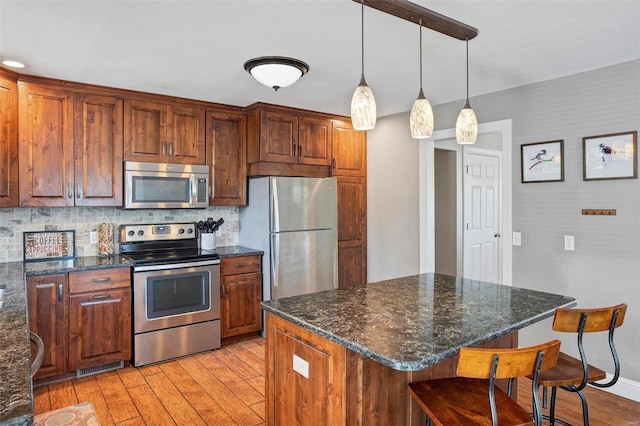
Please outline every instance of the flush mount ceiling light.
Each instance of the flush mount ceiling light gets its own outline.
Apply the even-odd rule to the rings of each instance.
[[[367,84],[364,75],[364,0],[361,0],[361,77],[360,82],[354,92],[351,103],[351,117],[353,128],[357,130],[370,130],[375,127],[377,114],[375,98],[371,89]]]
[[[290,86],[309,71],[309,66],[304,62],[294,58],[275,56],[265,56],[248,60],[244,65],[244,69],[254,77],[259,82],[267,86],[272,88],[276,91],[281,88]]]
[[[469,99],[469,76],[468,65],[469,61],[468,56],[468,40],[466,40],[466,73],[467,85],[466,102],[457,119],[456,126],[456,139],[458,144],[473,144],[476,142],[478,129],[478,124],[476,114],[470,106]]]
[[[413,138],[418,139],[430,138],[433,132],[434,120],[433,111],[430,102],[425,97],[423,92],[422,81],[422,20],[419,21],[420,35],[420,41],[419,45],[420,51],[420,89],[419,94],[413,105],[410,116],[410,129]]]
[[[9,67],[16,68],[24,68],[27,66],[23,63],[15,60],[7,59],[6,60],[2,60],[2,64]]]

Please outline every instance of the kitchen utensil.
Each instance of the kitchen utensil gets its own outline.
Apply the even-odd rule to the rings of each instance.
[[[213,224],[213,228],[212,232],[214,232],[218,230],[220,226],[224,223],[224,219],[222,218],[221,217],[218,221]]]

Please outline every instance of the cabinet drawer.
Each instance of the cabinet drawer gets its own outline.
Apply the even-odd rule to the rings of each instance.
[[[70,293],[78,293],[88,291],[103,290],[117,288],[130,288],[130,268],[115,268],[99,270],[95,270],[84,272],[69,272],[69,288]]]
[[[222,258],[220,265],[220,273],[222,276],[248,273],[253,272],[261,272],[261,260],[260,255],[251,255],[249,256]]]

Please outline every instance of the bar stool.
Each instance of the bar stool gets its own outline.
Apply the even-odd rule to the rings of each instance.
[[[539,383],[543,388],[543,405],[546,409],[548,387],[552,387],[551,396],[551,403],[548,417],[551,426],[557,423],[571,426],[565,421],[555,418],[555,408],[556,392],[558,387],[571,392],[576,392],[580,396],[582,405],[584,426],[589,426],[588,404],[583,390],[588,383],[601,388],[610,387],[617,382],[620,372],[620,364],[613,338],[615,329],[623,324],[627,307],[626,303],[610,307],[590,309],[568,308],[558,308],[555,313],[552,327],[553,331],[577,333],[577,343],[580,360],[561,352],[555,367],[540,373],[539,378]],[[608,331],[608,341],[615,368],[614,374],[610,381],[603,383],[595,382],[606,378],[606,372],[588,364],[583,343],[583,333]]]
[[[544,344],[522,348],[507,349],[461,348],[457,368],[457,377],[415,382],[409,383],[409,392],[428,417],[427,424],[446,425],[532,425],[542,425],[542,415],[538,393],[537,379],[540,371],[552,368],[556,363],[560,348],[560,340],[553,340]],[[533,416],[510,397],[512,393],[514,378],[532,374]],[[495,387],[495,379],[509,379],[508,393],[504,393],[501,389]]]

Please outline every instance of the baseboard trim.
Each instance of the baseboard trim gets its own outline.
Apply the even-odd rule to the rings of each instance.
[[[607,388],[598,388],[603,390],[622,397],[638,402],[640,402],[640,382],[634,381],[620,377],[616,384],[614,386]],[[606,381],[612,380],[613,375],[607,373]]]

